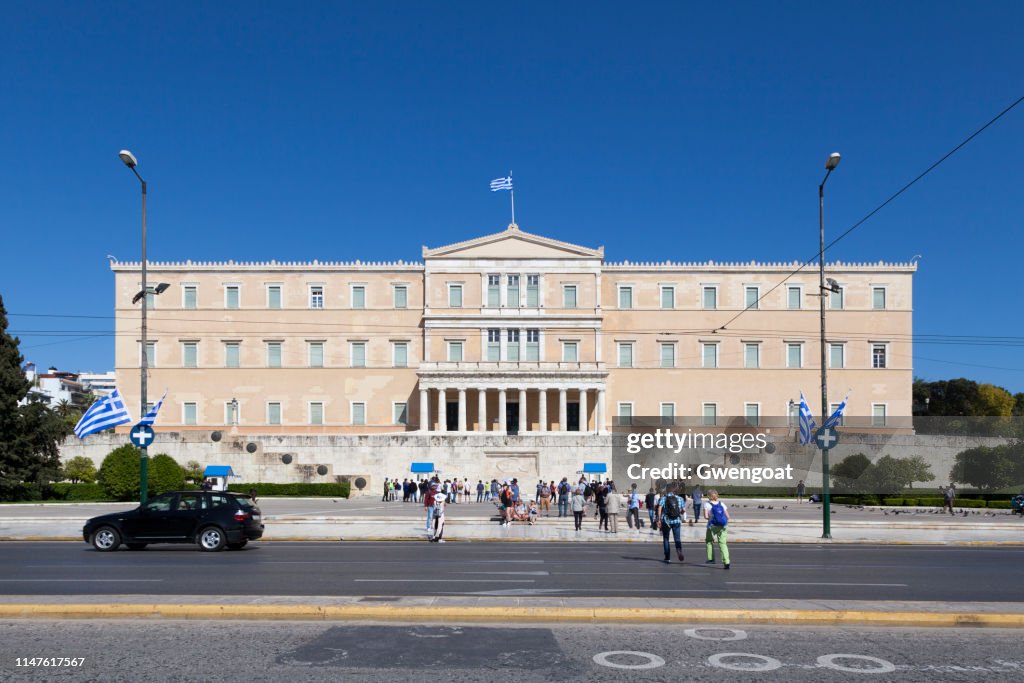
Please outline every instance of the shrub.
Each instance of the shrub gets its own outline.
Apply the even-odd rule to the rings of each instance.
[[[110,452],[104,459],[99,471],[98,482],[103,488],[107,495],[117,500],[136,500],[139,496],[140,468],[139,464],[140,450],[132,445],[124,445]]]
[[[258,497],[271,496],[284,496],[307,497],[315,496],[334,497],[348,497],[350,493],[350,483],[345,482],[341,483],[242,483],[229,485],[230,492],[247,493],[254,488]]]
[[[983,508],[987,505],[984,500],[962,499],[954,500],[953,508]]]
[[[96,483],[57,483],[52,485],[51,490],[52,499],[72,501],[106,501],[111,499],[101,485]]]
[[[987,507],[990,508],[1007,509],[1011,509],[1010,500],[993,500],[987,502]]]
[[[90,484],[95,482],[97,473],[95,466],[92,460],[84,456],[76,456],[65,463],[62,469],[63,477],[73,483],[83,483]]]
[[[185,483],[185,471],[173,458],[165,454],[159,454],[151,458],[148,469],[148,487],[150,493],[155,494],[170,491],[181,490]]]

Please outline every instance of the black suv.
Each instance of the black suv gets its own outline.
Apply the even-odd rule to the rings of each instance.
[[[133,510],[103,515],[88,520],[83,528],[83,539],[97,550],[106,552],[116,550],[123,541],[130,550],[141,550],[151,543],[197,543],[200,550],[214,552],[226,548],[234,550],[244,547],[249,540],[260,539],[264,529],[260,510],[248,495],[225,492],[182,491],[164,493],[152,498],[145,504]]]

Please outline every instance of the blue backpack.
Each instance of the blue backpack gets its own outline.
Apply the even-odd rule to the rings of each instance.
[[[723,504],[720,502],[715,502],[710,505],[709,525],[715,526],[726,527],[728,522]]]

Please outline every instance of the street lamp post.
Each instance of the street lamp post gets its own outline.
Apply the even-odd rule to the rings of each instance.
[[[825,302],[827,294],[832,288],[826,288],[824,269],[824,221],[823,217],[824,187],[832,171],[839,165],[840,153],[832,153],[825,162],[826,174],[819,187],[819,247],[820,345],[822,425],[826,425],[829,416],[828,405],[826,353],[826,329]],[[823,531],[822,538],[831,539],[830,515],[829,448],[822,448],[822,471]]]
[[[128,150],[120,150],[119,156],[123,163],[130,168],[141,184],[142,213],[141,254],[141,369],[141,383],[140,416],[144,416],[147,410],[148,351],[147,342],[147,315],[148,299],[146,241],[146,208],[147,186],[146,182],[137,171],[137,158]],[[144,444],[141,448],[140,463],[140,503],[144,505],[147,501],[148,487],[148,448]]]

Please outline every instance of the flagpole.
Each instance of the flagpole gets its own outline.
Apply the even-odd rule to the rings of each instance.
[[[512,218],[512,225],[516,225],[515,217],[514,204],[514,185],[512,182],[512,174],[511,169],[509,173],[510,189],[511,202]]]

